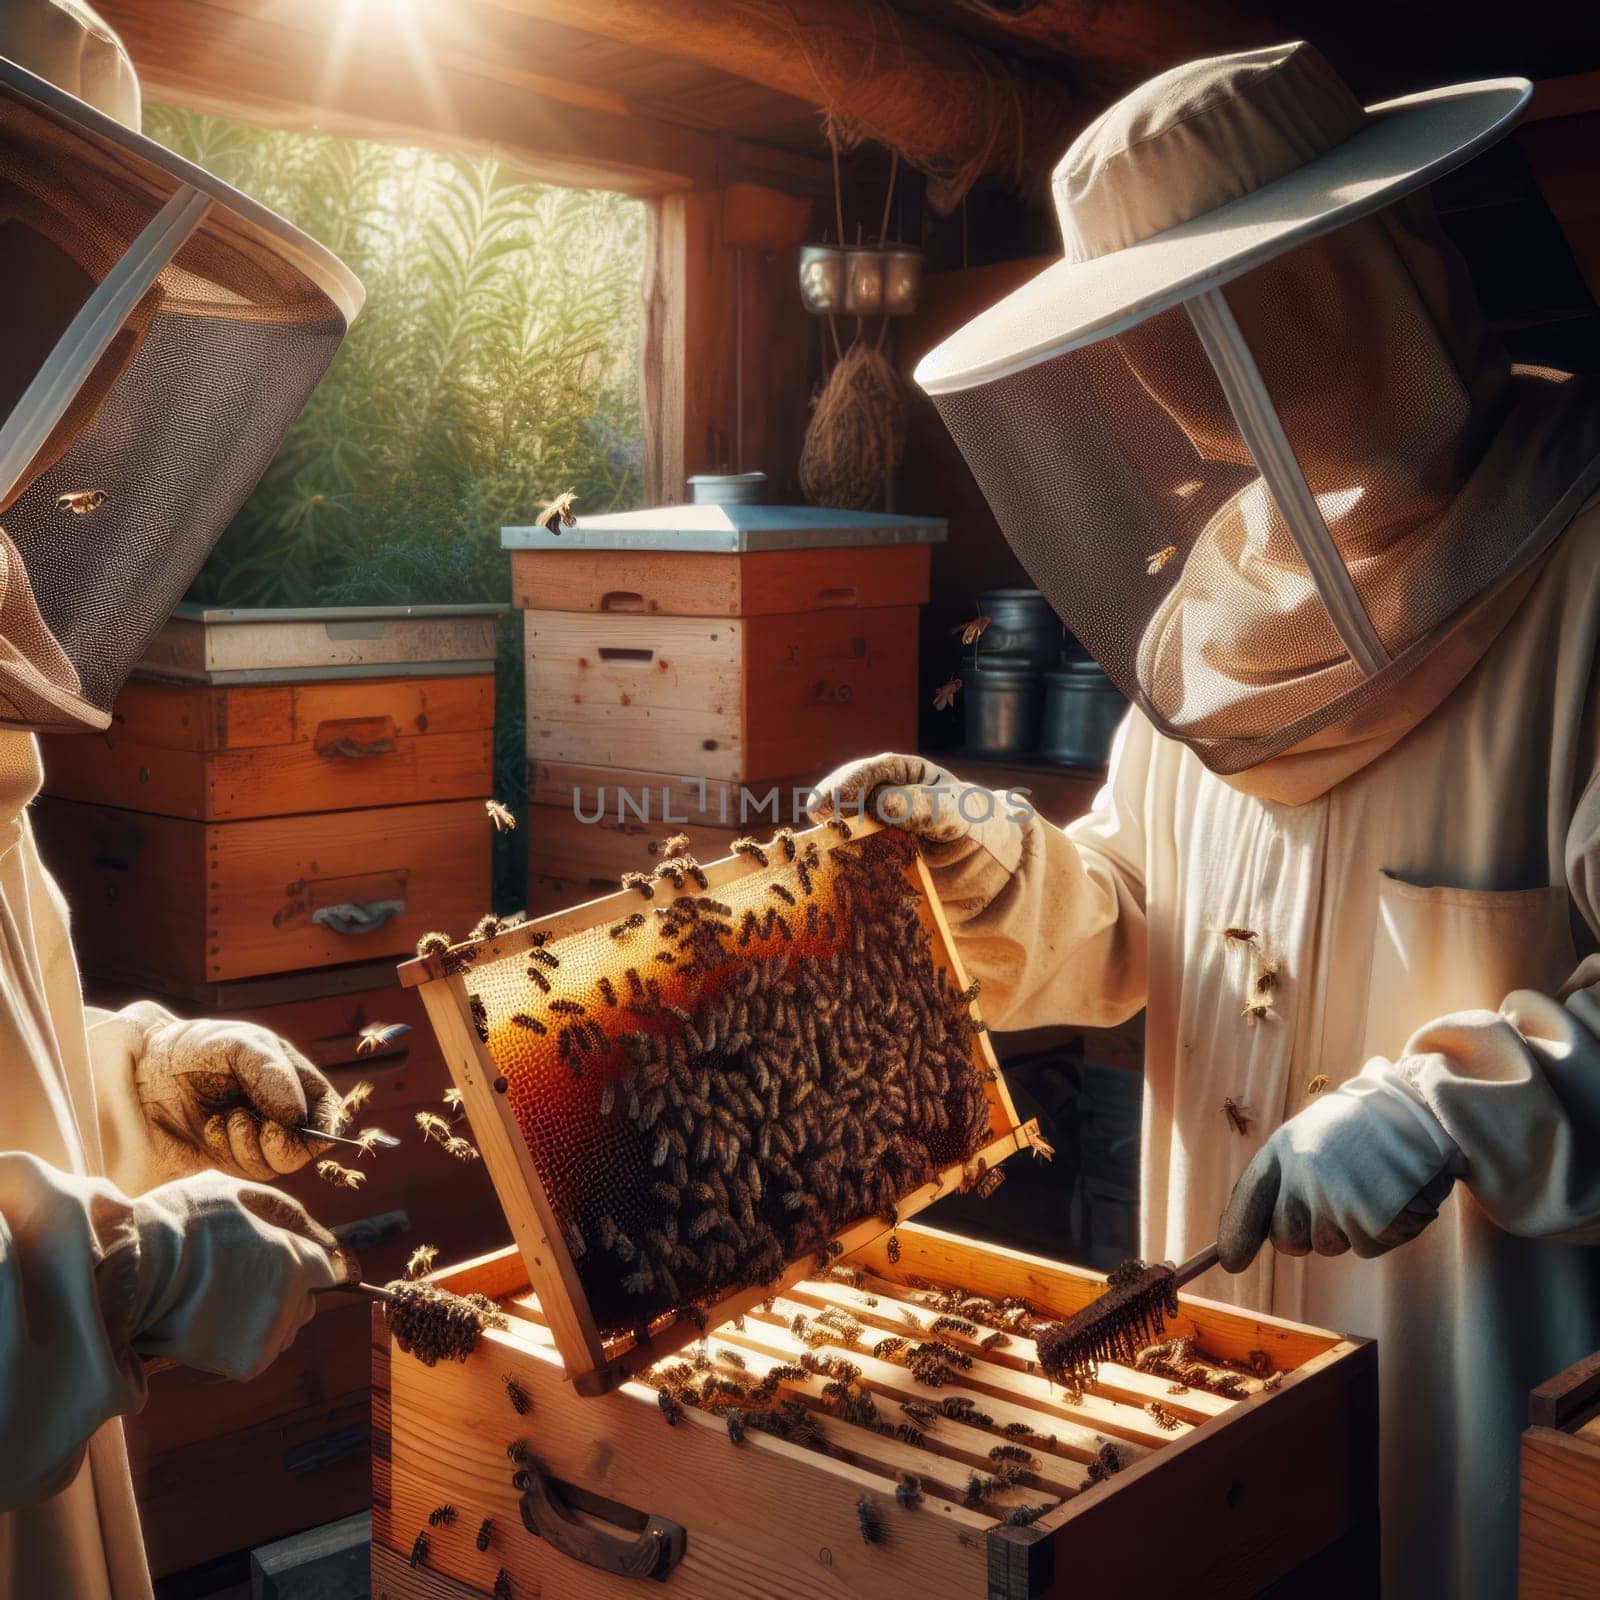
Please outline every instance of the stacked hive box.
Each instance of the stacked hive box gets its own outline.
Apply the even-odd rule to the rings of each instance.
[[[738,833],[792,819],[792,792],[854,754],[915,747],[918,607],[928,598],[929,545],[945,538],[941,519],[744,504],[678,506],[582,519],[574,529],[506,528],[516,605],[525,612],[528,771],[535,805],[530,822],[529,910],[534,914],[612,890],[621,871],[648,865],[647,842],[684,830],[701,857],[720,856]]]
[[[421,1238],[451,1253],[484,1249],[507,1234],[483,1171],[449,1163],[415,1137],[414,1112],[437,1107],[449,1077],[414,996],[397,986],[394,964],[427,928],[468,926],[489,906],[494,630],[499,607],[273,612],[210,611],[185,606],[157,638],[120,698],[108,733],[44,738],[45,794],[33,813],[42,853],[68,898],[89,1000],[106,1006],[150,996],[181,1016],[235,1016],[258,1022],[298,1045],[344,1093],[360,1078],[373,1082],[372,1123],[406,1135],[400,1148],[363,1164],[368,1181],[360,1191],[334,1190],[307,1171],[284,1183],[324,1223],[351,1228],[368,1277],[393,1277]],[[151,1560],[161,1574],[361,1508],[368,1487],[363,1315],[331,1306],[285,1360],[253,1383],[219,1390],[214,1379],[179,1371],[156,1376],[150,1403],[129,1429]],[[413,1029],[370,1054],[358,1051],[365,1026],[410,1023]],[[211,1497],[197,1513],[195,1484]]]

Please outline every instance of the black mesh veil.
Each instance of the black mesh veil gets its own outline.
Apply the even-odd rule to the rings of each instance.
[[[0,722],[42,727],[105,726],[117,691],[276,452],[282,438],[330,362],[361,300],[359,285],[319,246],[220,183],[7,63],[0,63],[0,473],[0,564],[6,573],[0,663]]]

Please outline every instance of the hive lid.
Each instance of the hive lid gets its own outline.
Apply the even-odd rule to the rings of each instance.
[[[538,525],[501,528],[504,549],[659,550],[744,554],[806,548],[942,543],[947,535],[946,519],[801,506],[728,503],[671,505],[625,512],[581,517],[555,534]]]
[[[766,865],[744,854],[705,867],[705,886],[657,880],[648,899],[631,889],[401,966],[401,982],[419,988],[493,1183],[569,1376],[581,1393],[602,1393],[844,1253],[878,1239],[943,1195],[972,1186],[992,1193],[999,1161],[1027,1146],[1047,1151],[1033,1122],[1021,1124],[971,1000],[925,867],[904,834],[861,824],[848,844],[831,828],[797,837],[798,860],[814,842],[816,866],[803,872],[773,843]],[[725,907],[728,932],[707,934],[712,954],[669,929],[675,918],[714,916],[710,903]],[[651,1255],[684,1280],[630,1288],[624,1279]],[[559,1037],[592,1025],[604,1032],[604,1050]],[[762,912],[764,931],[744,934],[744,914]],[[678,966],[651,963],[675,939]],[[759,1091],[767,1110],[731,1113]],[[914,1008],[951,1026],[906,1023]],[[881,911],[898,906],[903,923],[886,926]],[[907,998],[890,1003],[883,995],[897,983]],[[661,981],[650,994],[638,970]],[[805,999],[784,1001],[782,982]],[[766,919],[792,916],[784,932]]]
[[[137,677],[221,685],[387,676],[430,676],[493,672],[496,622],[509,608],[499,604],[274,608],[228,608],[187,602],[180,604],[147,647],[134,671]]]

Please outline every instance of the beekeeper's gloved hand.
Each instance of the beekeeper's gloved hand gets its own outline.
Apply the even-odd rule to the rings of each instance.
[[[132,1350],[143,1356],[168,1358],[201,1370],[240,1380],[255,1375],[285,1349],[316,1308],[312,1292],[355,1280],[358,1271],[353,1257],[292,1198],[277,1191],[208,1170],[158,1187],[132,1200],[132,1219],[138,1238],[137,1304],[130,1321]]]
[[[1356,1078],[1322,1096],[1271,1134],[1238,1181],[1219,1225],[1220,1264],[1231,1273],[1245,1270],[1265,1242],[1290,1255],[1355,1253],[1363,1258],[1378,1255],[1418,1235],[1434,1218],[1462,1169],[1461,1153],[1423,1101],[1406,1086],[1390,1063],[1376,1059]]]
[[[162,1179],[214,1166],[241,1177],[267,1182],[298,1169],[329,1147],[296,1131],[304,1127],[337,1132],[341,1097],[319,1070],[289,1044],[261,1025],[229,1020],[179,1020],[152,1002],[139,1002],[114,1018],[131,1053],[134,1090],[152,1148],[150,1169]]]
[[[1020,849],[1020,828],[1005,797],[983,787],[967,784],[946,770],[918,756],[885,753],[841,766],[814,789],[809,814],[816,823],[865,816],[903,829],[921,839],[934,862],[944,861],[977,843],[1014,865]]]

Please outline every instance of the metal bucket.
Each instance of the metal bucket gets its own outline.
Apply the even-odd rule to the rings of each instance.
[[[1039,753],[1044,760],[1071,766],[1100,767],[1106,764],[1114,735],[1128,705],[1094,660],[1075,660],[1042,674],[1045,694]]]
[[[962,671],[967,755],[995,757],[1025,755],[1035,750],[1043,702],[1043,685],[1034,663],[1026,656],[985,654],[965,662]]]
[[[1063,635],[1061,624],[1047,600],[1038,590],[1017,588],[985,591],[978,596],[979,611],[991,620],[982,640],[982,655],[1019,655],[1028,659],[1036,669],[1042,670],[1054,664],[1062,647]]]

